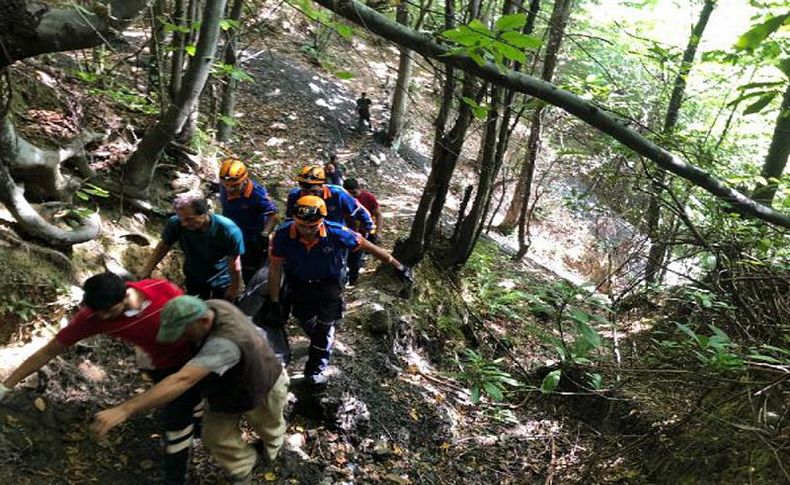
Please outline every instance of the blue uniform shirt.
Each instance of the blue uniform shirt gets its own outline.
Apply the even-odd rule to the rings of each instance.
[[[368,211],[352,196],[347,191],[341,187],[336,185],[326,184],[323,188],[323,193],[321,196],[325,201],[327,208],[327,215],[325,220],[342,224],[347,216],[360,222],[360,230],[371,232],[374,226],[373,221]],[[294,188],[288,193],[286,212],[286,217],[292,217],[296,202],[303,194],[300,188]]]
[[[184,273],[187,281],[197,285],[207,284],[213,288],[220,288],[227,287],[230,283],[229,262],[244,253],[244,244],[242,234],[237,225],[229,219],[220,215],[212,214],[209,228],[205,230],[189,230],[181,226],[178,216],[171,216],[162,234],[163,242],[171,246],[178,242],[184,254]]]
[[[229,198],[225,187],[220,184],[220,198],[223,209],[223,215],[236,223],[241,230],[245,239],[251,241],[259,239],[267,219],[277,212],[277,207],[269,197],[266,189],[254,181],[250,180],[240,194],[234,198]]]
[[[270,258],[282,260],[285,264],[285,270],[287,275],[302,281],[309,282],[339,278],[344,264],[343,255],[348,250],[357,250],[362,236],[340,224],[324,220],[319,233],[319,238],[310,245],[301,239],[294,221],[288,221],[282,224],[275,232],[271,242]]]

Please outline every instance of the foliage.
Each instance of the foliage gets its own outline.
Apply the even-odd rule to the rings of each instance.
[[[482,395],[486,395],[495,401],[500,401],[504,399],[504,394],[507,390],[506,386],[517,387],[521,384],[502,369],[502,359],[488,360],[479,353],[471,349],[464,349],[464,359],[457,359],[461,370],[456,376],[470,387],[471,399],[473,403],[478,403]]]
[[[537,37],[525,34],[520,31],[525,26],[527,14],[523,13],[504,15],[497,20],[492,31],[482,21],[475,19],[467,24],[442,32],[442,37],[460,46],[453,49],[446,55],[462,53],[468,56],[478,64],[482,66],[488,61],[492,61],[504,69],[506,60],[526,64],[526,50],[536,50],[540,48],[542,42]]]

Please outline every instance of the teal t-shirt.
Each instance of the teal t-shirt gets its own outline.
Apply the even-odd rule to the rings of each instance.
[[[162,235],[163,242],[171,246],[177,242],[184,253],[184,272],[187,282],[196,285],[208,285],[213,288],[220,288],[227,287],[230,283],[229,262],[245,252],[244,243],[241,231],[235,223],[229,219],[220,215],[212,214],[210,227],[205,230],[191,230],[181,227],[178,216],[172,216],[168,221]]]

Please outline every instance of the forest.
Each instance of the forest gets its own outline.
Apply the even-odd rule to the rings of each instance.
[[[0,3],[0,425],[0,483],[118,483],[449,484],[468,483],[790,483],[790,11],[786,2],[769,0],[122,0],[5,0]],[[271,321],[290,342],[284,442],[276,459],[259,460],[241,481],[202,436],[187,447],[187,481],[172,481],[160,463],[173,446],[156,409],[143,409],[105,435],[95,431],[102,414],[167,382],[142,369],[134,348],[104,334],[63,346],[61,333],[88,308],[88,277],[109,271],[134,286],[151,278],[168,280],[190,292],[190,251],[183,238],[169,253],[172,220],[187,228],[180,199],[208,200],[209,213],[226,215],[231,161],[242,161],[240,180],[258,183],[279,215],[257,246],[243,245],[269,258],[262,272],[279,282],[281,249],[306,216],[292,208],[291,195],[314,183],[308,167],[318,167],[325,194],[331,166],[342,196],[363,207],[352,180],[378,199],[370,233],[342,218],[364,243],[360,279],[344,280],[351,259],[345,255],[336,299],[342,306],[326,345],[326,388],[309,385],[316,340],[305,326],[298,304],[282,315],[270,283],[235,288],[235,252],[227,255],[233,290],[223,294],[265,330],[279,358]],[[249,416],[240,431],[242,443],[265,439]],[[297,293],[296,265],[291,255],[283,268],[288,291]],[[326,221],[338,207],[321,195]]]

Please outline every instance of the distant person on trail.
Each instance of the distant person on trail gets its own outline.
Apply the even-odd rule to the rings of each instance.
[[[156,338],[160,325],[160,315],[165,304],[183,293],[179,288],[166,280],[150,279],[125,283],[117,274],[103,273],[90,277],[83,285],[84,294],[80,311],[47,344],[23,362],[0,386],[0,402],[14,386],[75,344],[91,336],[102,334],[131,343],[141,351],[138,355],[147,361],[139,363],[156,383],[161,381],[177,370],[192,357],[192,352],[187,342],[159,343]],[[197,390],[187,389],[179,398],[170,402],[163,408],[160,416],[164,424],[165,452],[164,458],[165,484],[172,485],[185,483],[191,441],[203,412],[201,399]]]
[[[220,199],[223,209],[223,215],[233,221],[241,230],[244,241],[244,252],[241,256],[242,277],[245,285],[265,262],[269,236],[277,222],[277,207],[270,198],[265,188],[250,178],[246,167],[241,161],[234,159],[226,159],[222,164],[219,172],[220,184]]]
[[[333,185],[343,186],[343,174],[337,162],[337,158],[335,154],[329,156],[329,160],[324,166],[327,182]]]
[[[210,213],[208,201],[201,196],[190,194],[182,194],[174,202],[175,215],[170,218],[162,234],[162,241],[158,244],[140,272],[140,278],[148,278],[156,266],[170,250],[175,243],[179,244],[184,254],[184,270],[186,293],[204,298],[224,298],[231,301],[238,297],[242,289],[241,263],[239,258],[246,252],[241,230],[233,221],[223,216]]]
[[[347,219],[358,221],[359,225],[358,231],[365,234],[373,230],[373,222],[367,210],[360,204],[344,189],[340,186],[328,184],[324,168],[319,165],[309,165],[303,167],[295,179],[300,186],[291,190],[288,195],[286,206],[286,217],[293,217],[297,200],[306,195],[312,195],[322,198],[326,205],[328,213],[326,219],[333,222],[344,224]]]
[[[360,132],[365,128],[365,123],[367,123],[367,129],[372,131],[372,125],[370,119],[370,110],[371,100],[367,96],[365,92],[362,92],[360,97],[356,101],[356,107],[358,115],[358,123],[357,127]]]
[[[288,305],[310,339],[310,346],[304,373],[307,384],[316,387],[326,386],[328,379],[326,374],[334,339],[334,324],[343,317],[343,305],[341,275],[344,263],[343,252],[365,250],[381,261],[394,267],[400,279],[411,282],[411,270],[400,263],[385,250],[372,244],[359,234],[337,223],[328,220],[326,203],[319,197],[309,195],[300,197],[295,204],[293,219],[279,226],[272,237],[269,255],[269,299],[267,311],[285,325]],[[288,288],[286,302],[280,302],[281,291],[280,283],[283,270]]]
[[[243,416],[261,437],[265,459],[274,462],[284,441],[285,423],[282,410],[287,402],[289,378],[282,365],[274,355],[262,332],[237,307],[224,300],[202,300],[193,296],[181,296],[170,301],[161,312],[161,323],[156,339],[162,343],[175,342],[195,348],[197,353],[177,371],[148,390],[119,405],[96,414],[92,429],[99,439],[103,439],[109,431],[134,415],[168,403],[197,388],[208,403],[203,423],[202,442],[215,459],[230,473],[234,484],[250,484],[258,455],[254,447],[243,442],[240,421]]]
[[[379,236],[382,230],[383,218],[378,201],[374,195],[368,191],[362,189],[358,181],[354,178],[345,180],[344,187],[372,216],[374,221],[374,229],[367,234],[367,240],[373,244],[379,244]],[[350,252],[348,259],[348,267],[349,271],[348,280],[349,285],[356,285],[360,270],[364,265],[367,253],[363,251]],[[347,226],[354,230],[358,230],[354,221],[347,221]]]

